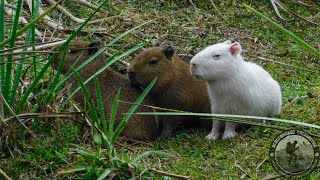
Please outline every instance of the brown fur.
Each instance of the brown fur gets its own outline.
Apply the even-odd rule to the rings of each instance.
[[[102,98],[104,101],[104,107],[107,119],[110,117],[111,111],[115,97],[116,91],[121,87],[120,100],[132,103],[141,95],[141,90],[131,85],[127,77],[108,68],[98,76],[98,81],[100,86]],[[136,140],[151,140],[156,138],[159,133],[158,127],[155,116],[143,116],[133,115],[123,130],[121,136]],[[100,42],[71,41],[64,64],[62,72],[65,75],[79,57],[81,57],[74,67],[77,67],[84,62],[99,50]],[[106,64],[106,58],[102,53],[97,58],[90,63],[83,69],[79,73],[83,81],[84,81],[94,74]],[[116,119],[116,126],[121,121],[132,105],[119,102]],[[94,82],[92,79],[86,86],[94,102],[96,101],[96,94]],[[74,96],[74,100],[78,102],[82,105],[86,102],[82,91],[80,91]],[[79,86],[74,75],[68,82],[70,85],[72,82],[71,91],[75,90]],[[57,69],[61,60],[62,55],[60,55],[53,64],[53,68]],[[150,112],[152,109],[140,106],[137,110],[137,112]],[[147,96],[142,104],[152,105],[152,101]]]
[[[129,78],[132,84],[145,88],[154,78],[158,77],[156,84],[150,92],[151,97],[156,105],[161,107],[191,112],[208,113],[210,112],[210,103],[205,83],[191,76],[189,69],[189,64],[173,56],[173,49],[170,47],[152,47],[143,52],[136,58],[130,62],[129,71]],[[176,128],[177,124],[183,122],[183,124],[188,123],[194,127],[201,123],[200,122],[199,118],[182,116],[161,116],[160,120],[162,127],[162,131],[160,137],[167,137],[171,135],[173,130]],[[201,125],[210,127],[210,123],[207,121],[202,121]]]

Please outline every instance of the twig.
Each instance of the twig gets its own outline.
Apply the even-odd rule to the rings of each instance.
[[[260,167],[268,158],[266,158],[261,162],[260,162],[256,168],[257,171]]]
[[[277,6],[275,2],[277,0],[270,0],[271,3],[276,13],[279,18],[285,21],[289,21],[288,20],[283,18],[280,14]]]
[[[184,176],[175,174],[162,171],[158,170],[154,168],[147,168],[150,170],[161,175],[167,176],[179,179],[184,179],[188,180],[192,178],[189,176]]]
[[[0,93],[0,100],[3,101],[4,104],[10,112],[14,117],[14,118],[18,120],[22,125],[32,136],[36,138],[36,137],[32,132],[20,119],[14,112],[11,108],[9,104],[7,102],[2,93],[1,91]],[[6,120],[3,121],[6,122]]]
[[[34,50],[38,51],[41,50],[51,48],[62,44],[66,42],[66,40],[61,40],[61,41],[50,43],[48,43],[37,46],[34,47]],[[30,48],[25,49],[27,50],[21,49],[19,49],[12,52],[14,53],[20,53],[24,51],[31,51],[33,50],[33,47],[28,47]]]
[[[89,32],[86,30],[82,30],[77,34],[80,35],[88,35],[90,33],[98,36],[102,36],[104,35],[114,38],[116,37],[106,32],[101,32],[105,30],[103,29],[95,29],[93,30],[91,31],[93,32]],[[60,29],[58,30],[63,31],[67,33],[71,33],[75,31],[75,29],[71,29],[65,28],[67,29]]]
[[[290,13],[296,17],[297,17],[310,23],[314,25],[318,26],[319,24],[306,19],[301,16],[297,14],[296,13],[285,6],[279,1],[277,0],[275,0],[275,3],[284,10],[288,12],[289,13]]]
[[[268,61],[282,65],[290,67],[294,67],[295,68],[300,69],[311,72],[315,73],[319,73],[317,71],[311,70],[310,69],[297,66],[292,65],[277,61],[270,59],[269,59],[262,57],[258,56],[257,58],[263,60]]]
[[[192,0],[189,0],[190,4],[192,5],[195,10],[197,10],[197,8],[193,2]]]
[[[63,117],[68,117],[72,115],[84,114],[83,113],[85,112],[64,112],[60,113],[49,113],[51,114],[43,113],[29,113],[21,114],[14,116],[8,118],[3,121],[5,122],[18,118],[21,119],[40,118],[46,118]]]
[[[7,176],[5,172],[0,168],[0,174],[3,175],[4,178],[8,180],[10,180],[12,179],[8,176]]]
[[[276,179],[282,177],[282,176],[278,174],[279,175],[272,175],[268,177],[263,178],[262,180],[269,180]]]
[[[119,15],[115,16],[107,17],[103,18],[94,20],[88,22],[88,24],[94,24],[102,22],[108,20],[115,19],[119,18]]]
[[[77,3],[79,3],[95,10],[96,9],[99,7],[93,4],[88,1],[84,0],[70,0]],[[107,14],[107,11],[106,11],[102,9],[100,9],[99,12],[106,14]]]
[[[59,5],[58,4],[57,9],[60,11],[69,18],[74,21],[78,24],[80,24],[84,22],[86,20],[79,18],[76,17],[63,7],[64,6]],[[115,17],[109,17],[95,20],[91,21],[88,22],[88,24],[98,23],[104,21],[108,19],[118,18],[118,16],[113,16]],[[51,4],[55,4],[56,2],[53,0],[44,0]]]
[[[309,94],[311,95],[307,94],[309,95],[299,96],[298,96],[294,98],[284,106],[282,107],[284,108],[290,105],[291,105],[297,101],[301,99],[308,98],[309,97],[310,98],[314,98],[310,96],[315,96],[315,97],[319,95],[320,94],[313,95]]]

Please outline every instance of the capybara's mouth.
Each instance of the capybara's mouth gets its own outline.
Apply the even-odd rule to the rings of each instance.
[[[130,81],[133,86],[135,86],[140,87],[141,85],[136,79],[135,73],[133,72],[128,72],[128,76]]]

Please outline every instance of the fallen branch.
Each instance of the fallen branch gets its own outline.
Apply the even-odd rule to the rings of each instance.
[[[283,18],[280,14],[277,6],[275,2],[277,0],[270,0],[271,3],[276,13],[279,18],[285,21],[290,21],[288,20]]]
[[[316,23],[304,18],[301,16],[297,14],[296,13],[285,6],[279,1],[277,0],[275,0],[275,3],[284,10],[288,13],[292,14],[294,16],[299,18],[312,24],[317,26],[320,25]]]
[[[1,167],[0,169],[0,173],[5,179],[10,180],[12,179],[9,177],[9,175],[8,177],[4,171],[2,171]]]
[[[51,48],[62,44],[66,42],[66,40],[61,40],[61,41],[50,43],[46,43],[38,46],[32,47],[30,47],[24,50],[25,49],[22,49],[14,50],[13,53],[22,53],[22,52],[24,53],[28,51],[37,51]]]
[[[76,17],[62,6],[58,4],[57,9],[69,18],[78,24],[80,24],[84,22],[86,20]],[[108,17],[104,18],[91,21],[88,22],[88,24],[90,24],[99,23],[109,19],[117,18],[117,16],[113,16],[115,17]],[[53,0],[44,0],[51,4],[55,4],[56,2]]]
[[[154,168],[147,168],[150,170],[158,174],[166,176],[175,178],[180,179],[184,179],[188,180],[192,178],[189,176],[184,176],[175,174],[162,171],[158,170]]]

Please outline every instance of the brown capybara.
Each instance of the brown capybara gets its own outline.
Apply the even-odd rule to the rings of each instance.
[[[108,68],[97,76],[101,92],[102,99],[104,103],[104,109],[106,114],[106,118],[111,117],[110,116],[117,90],[121,89],[120,100],[125,102],[134,103],[138,98],[142,92],[139,88],[132,86],[126,76],[115,71],[109,68]],[[160,131],[158,125],[156,116],[141,116],[133,115],[128,122],[120,135],[129,139],[145,141],[152,140],[158,137]],[[69,70],[72,71],[88,59],[100,49],[101,43],[97,41],[92,42],[78,41],[71,41],[71,42],[68,48],[63,68],[61,73],[66,74]],[[83,81],[87,79],[103,67],[106,63],[106,58],[103,52],[96,59],[89,63],[86,67],[79,71],[79,73]],[[132,105],[133,104],[123,103],[119,102],[116,117],[116,125],[118,125],[121,121]],[[92,80],[85,85],[94,101],[96,104],[96,94],[94,80]],[[74,95],[73,99],[82,105],[85,103],[85,98],[81,90]],[[79,85],[75,75],[67,82],[71,84],[71,91],[75,90]],[[63,53],[61,53],[53,64],[54,69],[58,69]],[[140,106],[135,112],[150,112],[152,109],[142,106]],[[148,105],[152,105],[152,100],[147,96],[142,104]]]
[[[154,78],[158,77],[156,84],[151,90],[149,94],[151,97],[155,105],[160,107],[190,112],[205,113],[210,113],[210,102],[205,83],[191,76],[189,68],[189,64],[174,56],[174,51],[172,47],[168,46],[169,47],[152,47],[144,51],[131,61],[128,71],[129,78],[132,84],[145,89]],[[205,126],[210,127],[210,123],[206,120],[201,120],[197,117],[177,116],[160,116],[159,118],[161,129],[160,137],[163,138],[170,136],[179,123],[193,127]]]

